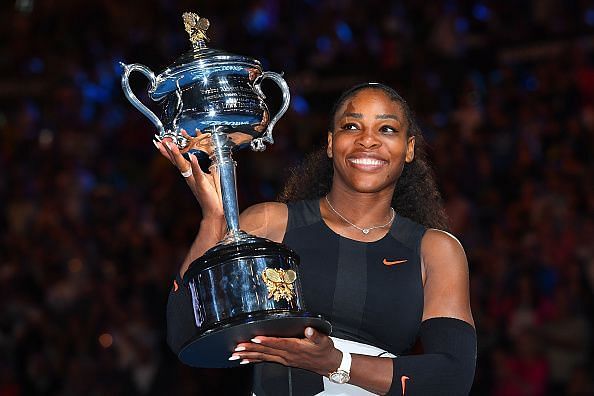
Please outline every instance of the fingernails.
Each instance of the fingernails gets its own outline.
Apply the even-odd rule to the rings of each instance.
[[[261,344],[262,341],[261,340],[256,338],[252,338],[250,341],[257,344]]]
[[[240,364],[242,365],[250,363],[249,360],[245,359],[241,361]]]
[[[159,146],[157,141],[155,140],[153,140],[153,143],[156,148],[159,149]]]
[[[237,347],[233,350],[236,352],[245,351],[246,349],[245,347],[241,346],[239,347]]]
[[[192,162],[196,163],[196,159],[197,160],[194,154],[193,153],[189,153],[188,156],[190,160],[190,162]]]
[[[227,359],[230,361],[232,361],[239,360],[241,357],[237,355],[233,355]]]
[[[312,328],[310,327],[308,327],[307,329],[306,327],[305,334],[307,337],[311,337],[312,336],[314,332]]]
[[[168,149],[171,150],[171,145],[169,141],[165,141],[165,144]]]

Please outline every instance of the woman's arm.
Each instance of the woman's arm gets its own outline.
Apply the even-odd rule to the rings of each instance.
[[[473,382],[476,359],[476,335],[470,306],[468,265],[464,251],[458,240],[448,233],[437,230],[428,230],[422,240],[421,253],[425,277],[424,294],[424,313],[419,336],[423,349],[423,355],[401,356],[393,359],[393,378],[389,395],[422,395],[426,394],[439,395],[468,395]]]
[[[179,270],[181,279],[193,261],[200,257],[209,249],[218,243],[224,236],[227,228],[220,193],[217,189],[212,175],[202,171],[195,156],[189,155],[190,161],[184,158],[176,145],[172,143],[170,139],[166,138],[161,142],[154,141],[155,145],[162,155],[170,161],[180,172],[185,172],[191,169],[191,175],[184,178],[197,200],[202,210],[202,218],[198,233],[191,246]],[[270,202],[254,205],[240,215],[240,225],[241,229],[251,234],[279,242],[283,239],[287,221],[287,207],[283,204]]]
[[[403,395],[454,395],[467,394],[472,383],[476,356],[476,341],[469,301],[468,267],[463,249],[457,240],[449,234],[435,230],[429,230],[423,238],[421,252],[425,270],[425,305],[420,337],[424,347],[424,354],[398,357],[394,359],[373,357],[353,354],[349,383],[380,394]],[[321,375],[327,375],[338,368],[342,355],[333,345],[329,337],[308,328],[305,339],[286,339],[271,337],[256,337],[257,342],[238,344],[239,349],[246,348],[232,354],[250,362],[269,361],[313,371]]]
[[[449,317],[459,319],[474,326],[470,305],[468,264],[464,250],[459,241],[452,235],[441,230],[430,229],[424,235],[421,245],[421,257],[425,273],[423,321],[431,318],[442,317]]]
[[[283,239],[287,221],[287,208],[285,204],[273,202],[267,202],[254,205],[245,210],[240,216],[240,229],[250,234],[279,242]],[[220,241],[224,236],[226,229],[226,224],[223,216],[222,223],[220,219],[208,217],[202,219],[199,231],[180,269],[181,278],[191,263],[201,256],[211,247]]]
[[[188,169],[192,170],[191,174],[185,180],[201,207],[202,215],[199,231],[175,277],[169,296],[167,306],[167,342],[176,355],[183,344],[196,334],[196,328],[190,292],[188,287],[183,284],[182,279],[189,266],[223,238],[227,228],[221,198],[218,192],[212,175],[202,172],[195,156],[190,156],[190,161],[186,160],[175,145],[171,143],[170,139],[164,139],[163,142],[154,142],[160,153],[182,172],[189,173]],[[240,217],[240,227],[251,234],[279,241],[283,239],[287,218],[287,207],[283,204],[273,203],[257,204],[246,210]]]
[[[178,170],[200,205],[202,213],[202,218],[198,233],[179,271],[180,279],[191,263],[219,241],[224,235],[226,228],[226,224],[220,194],[217,190],[213,175],[203,172],[200,167],[197,158],[193,155],[189,155],[189,161],[185,159],[178,149],[177,145],[172,142],[170,138],[167,138],[162,141],[153,141],[155,146],[163,156],[171,162]],[[183,135],[187,136],[186,132],[182,131]],[[183,176],[184,172],[187,177]]]

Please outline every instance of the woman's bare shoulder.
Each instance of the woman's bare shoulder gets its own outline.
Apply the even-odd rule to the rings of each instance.
[[[288,209],[286,204],[277,202],[264,202],[249,207],[240,215],[240,225],[241,229],[251,234],[278,242],[283,240],[287,224],[288,214]]]
[[[446,272],[452,274],[458,274],[462,276],[467,276],[468,272],[468,265],[465,252],[463,247],[459,240],[451,234],[445,231],[434,229],[428,229],[423,238],[421,244],[421,255],[426,272],[426,274]]]
[[[459,240],[453,235],[446,231],[435,229],[428,229],[424,235],[422,240],[421,251],[423,255],[438,254],[442,254],[446,252],[450,254],[464,254],[464,250]]]
[[[424,292],[425,301],[423,319],[424,320],[434,317],[451,317],[460,319],[474,325],[470,306],[468,262],[463,248],[458,239],[449,233],[440,230],[430,229],[424,235],[421,245],[421,254],[426,276]]]

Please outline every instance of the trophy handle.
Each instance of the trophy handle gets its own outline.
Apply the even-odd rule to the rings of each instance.
[[[154,91],[156,87],[156,78],[153,72],[146,66],[139,64],[133,64],[127,65],[120,62],[120,65],[125,69],[122,75],[121,84],[125,95],[130,102],[157,127],[160,136],[163,137],[165,134],[163,124],[157,116],[139,101],[132,91],[129,84],[129,74],[134,71],[139,71],[148,78],[150,83],[149,92]]]
[[[260,138],[252,139],[251,146],[252,150],[257,151],[263,151],[266,147],[264,143],[268,143],[273,144],[274,142],[272,135],[272,130],[277,121],[281,118],[289,107],[290,99],[290,95],[289,88],[287,84],[280,74],[273,72],[264,72],[256,81],[254,84],[254,88],[259,95],[263,98],[266,98],[260,87],[261,84],[264,79],[269,78],[275,82],[278,85],[282,92],[283,98],[283,102],[281,107],[275,116],[271,120],[266,129],[265,133]]]

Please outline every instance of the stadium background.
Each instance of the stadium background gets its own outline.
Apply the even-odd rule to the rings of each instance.
[[[197,229],[201,212],[182,179],[151,145],[153,126],[125,100],[120,87],[120,61],[144,63],[158,73],[189,48],[180,13],[190,10],[211,19],[210,46],[261,60],[266,70],[284,72],[292,93],[291,108],[275,128],[276,144],[262,153],[241,152],[237,156],[240,207],[275,198],[290,167],[324,142],[331,105],[343,89],[362,81],[382,81],[396,88],[410,102],[422,125],[454,233],[465,245],[470,264],[472,304],[479,338],[479,358],[473,394],[503,396],[526,395],[592,395],[594,242],[594,1],[496,1],[315,1],[233,0],[223,1],[9,0],[0,4],[0,363],[0,395],[159,395],[238,394],[250,376],[248,370],[196,370],[182,366],[164,344],[164,308],[173,275]],[[146,90],[146,80],[138,75],[131,80],[136,93]],[[270,86],[271,107],[277,106],[278,96]]]

